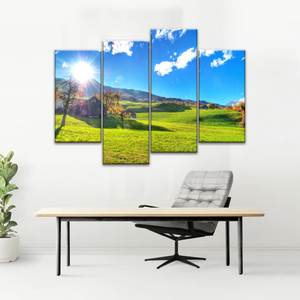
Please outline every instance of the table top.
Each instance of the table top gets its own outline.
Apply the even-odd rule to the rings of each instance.
[[[173,208],[169,207],[153,208],[112,207],[49,207],[47,208],[43,208],[35,213],[35,217],[263,217],[264,213],[256,209],[257,208],[248,207],[210,208],[196,208],[194,207],[190,208],[186,207],[182,208]]]

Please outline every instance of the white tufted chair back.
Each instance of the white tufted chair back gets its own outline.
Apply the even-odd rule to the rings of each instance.
[[[224,207],[232,185],[233,179],[233,174],[231,171],[223,170],[221,171],[193,171],[189,172],[185,178],[180,190],[179,194],[175,201],[172,207]]]
[[[220,171],[190,171],[185,178],[178,195],[172,207],[224,207],[233,183],[233,172],[226,170]],[[194,221],[193,224],[195,229],[213,233],[217,227],[218,221]],[[173,226],[179,227],[178,225],[182,226],[181,222],[173,222]]]

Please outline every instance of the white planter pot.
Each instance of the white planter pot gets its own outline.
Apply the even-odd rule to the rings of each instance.
[[[0,262],[11,262],[16,260],[19,254],[19,235],[15,235],[5,238],[0,238]]]

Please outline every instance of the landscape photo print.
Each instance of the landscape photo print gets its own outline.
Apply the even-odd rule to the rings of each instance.
[[[199,88],[200,92],[199,115],[199,142],[202,143],[212,142],[245,143],[245,117],[246,113],[245,108],[245,50],[199,50],[199,67],[200,71],[199,76],[200,84]]]
[[[100,71],[101,51],[85,51],[81,50],[77,51],[69,50],[56,50],[55,53],[55,142],[101,142],[101,100]]]
[[[151,152],[161,153],[182,152],[184,153],[197,152],[197,30],[189,29],[153,29],[151,32]]]
[[[149,41],[104,41],[103,46],[103,71],[104,75],[103,92],[103,164],[149,164],[149,60]]]

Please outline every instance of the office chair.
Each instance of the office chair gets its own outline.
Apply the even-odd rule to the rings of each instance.
[[[178,195],[172,207],[196,207],[229,207],[231,198],[228,197],[233,181],[233,172],[225,170],[223,171],[192,171],[187,174],[181,187]],[[205,258],[179,255],[178,250],[178,242],[182,240],[191,239],[213,235],[217,226],[217,221],[144,221],[134,225],[139,228],[143,228],[151,231],[175,241],[175,252],[173,255],[161,257],[145,259],[145,261],[158,260],[164,260],[166,261],[156,268],[158,269],[175,261],[179,261],[198,268],[200,267],[189,260],[206,260]],[[157,206],[145,205],[140,205],[139,208],[148,207],[155,209]]]

